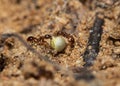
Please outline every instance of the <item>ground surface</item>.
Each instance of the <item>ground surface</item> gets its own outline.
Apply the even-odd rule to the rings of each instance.
[[[81,86],[120,86],[120,0],[62,0],[0,0],[0,86]],[[64,51],[64,52],[54,55],[50,52],[53,51],[50,48],[43,45],[32,45],[26,41],[29,36],[33,36],[38,37],[42,35],[49,34],[54,35],[54,33],[61,30],[73,35],[75,41],[74,48],[72,48],[68,45]],[[90,30],[93,25],[95,18],[96,12],[101,14],[105,22],[102,27],[103,31],[100,43],[100,50],[93,65],[87,68],[84,68],[83,54],[84,54],[86,48]]]

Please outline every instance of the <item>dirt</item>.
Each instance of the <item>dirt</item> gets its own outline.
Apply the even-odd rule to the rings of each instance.
[[[113,86],[120,86],[120,27],[120,0],[0,0],[0,86],[81,86],[108,86],[106,85]],[[101,37],[99,50],[98,54],[95,59],[93,65],[88,67],[84,67],[85,62],[83,56],[84,58],[84,53],[86,49],[90,34],[91,29],[95,23],[96,15],[97,15],[104,20],[104,24],[102,27],[103,32]],[[64,37],[67,43],[66,48],[61,53],[54,54],[54,49],[51,49],[49,43],[50,39],[44,39],[49,44],[46,46],[44,41],[42,45],[37,45],[37,43],[32,44],[26,40],[30,35],[38,38],[47,34],[54,36],[58,31],[62,31],[67,33],[75,39],[74,47],[70,47],[68,40],[68,38]]]

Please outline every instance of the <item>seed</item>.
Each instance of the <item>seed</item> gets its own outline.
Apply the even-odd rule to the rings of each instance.
[[[64,50],[66,46],[66,42],[64,38],[60,36],[56,37],[53,37],[50,43],[50,46],[54,49],[56,50],[54,51],[60,52]]]

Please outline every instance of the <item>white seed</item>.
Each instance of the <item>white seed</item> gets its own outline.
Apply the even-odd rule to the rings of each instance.
[[[66,46],[66,42],[64,38],[60,36],[56,37],[53,37],[50,43],[51,47],[54,49],[56,50],[54,51],[60,52],[64,50]]]

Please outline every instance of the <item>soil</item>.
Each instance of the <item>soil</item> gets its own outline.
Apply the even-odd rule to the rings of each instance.
[[[120,0],[0,0],[0,86],[108,86],[120,86]],[[86,50],[90,34],[91,29],[95,23],[96,15],[97,15],[104,21],[104,25],[101,26],[103,31],[102,33],[98,55],[95,58],[92,65],[88,67],[83,66],[87,63],[84,60],[84,53]],[[44,39],[48,43],[46,46],[44,41],[43,44],[31,43],[27,41],[28,36],[33,36],[38,38],[47,34],[54,36],[59,31],[65,32],[74,38],[75,42],[74,47],[70,47],[68,40],[68,38],[64,37],[67,43],[66,48],[61,52],[56,54],[54,49],[52,49],[49,43],[51,39]]]

